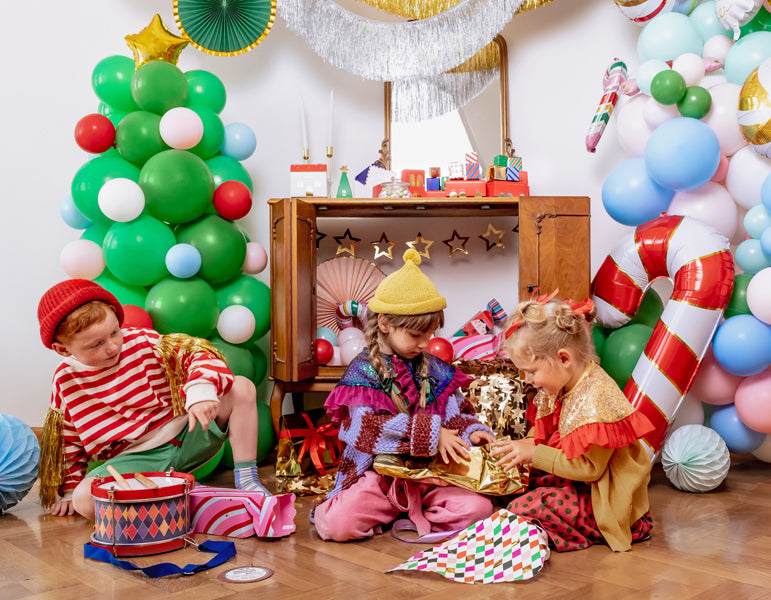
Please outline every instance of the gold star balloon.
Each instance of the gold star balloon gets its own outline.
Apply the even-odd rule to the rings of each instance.
[[[370,242],[374,249],[374,260],[383,257],[393,261],[392,250],[396,243],[387,239],[385,231],[381,235],[379,240]]]
[[[487,232],[478,237],[486,242],[486,249],[488,252],[495,247],[504,248],[504,245],[502,241],[503,234],[503,230],[498,230],[493,227],[492,224],[488,224]]]
[[[406,242],[407,246],[416,250],[419,254],[427,259],[430,259],[429,249],[434,242],[434,241],[424,239],[419,231],[415,240]]]
[[[338,244],[336,255],[347,253],[355,257],[355,246],[361,239],[353,237],[349,229],[346,230],[343,236],[333,236]]]
[[[453,230],[452,236],[446,240],[442,242],[450,248],[449,256],[453,256],[458,253],[464,254],[468,255],[468,251],[465,246],[469,239],[469,237],[460,236],[456,230]],[[459,244],[456,243],[456,240],[462,242]]]
[[[160,15],[156,14],[152,19],[149,25],[138,33],[125,36],[126,43],[133,51],[136,69],[149,62],[161,60],[176,65],[180,53],[189,43],[188,39],[174,34],[163,24]]]

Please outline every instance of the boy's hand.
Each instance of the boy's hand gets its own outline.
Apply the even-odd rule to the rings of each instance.
[[[474,446],[478,446],[494,442],[496,440],[495,436],[488,432],[479,430],[473,432],[469,435],[469,439]]]
[[[535,444],[533,438],[527,438],[519,440],[503,440],[494,442],[490,454],[494,457],[500,457],[494,465],[503,467],[504,471],[508,471],[519,465],[528,465],[532,463],[535,448]]]
[[[51,506],[49,510],[49,514],[56,516],[65,516],[74,515],[75,511],[71,500],[65,500],[57,495],[57,499]]]
[[[204,401],[202,402],[198,402],[190,406],[188,413],[189,427],[188,431],[192,432],[195,427],[196,421],[201,424],[203,430],[207,430],[211,421],[217,417],[219,410],[219,402],[215,401]]]
[[[457,435],[458,431],[447,429],[441,426],[440,430],[437,451],[445,463],[449,463],[451,460],[455,462],[460,462],[464,460],[468,460],[468,444],[462,438]]]

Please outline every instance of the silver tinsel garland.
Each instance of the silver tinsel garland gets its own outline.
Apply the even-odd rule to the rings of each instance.
[[[453,7],[430,18],[406,22],[380,22],[351,13],[331,0],[277,0],[278,15],[322,58],[334,66],[365,79],[385,81],[431,77],[449,70],[466,61],[494,38],[512,18],[525,0],[462,0]]]

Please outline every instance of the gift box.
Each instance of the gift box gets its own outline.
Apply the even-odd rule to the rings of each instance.
[[[483,180],[477,180],[473,181],[463,180],[459,181],[455,180],[450,180],[446,182],[445,187],[446,196],[451,196],[453,195],[471,197],[478,196],[486,196],[486,182]]]
[[[469,335],[449,338],[449,340],[453,346],[454,356],[456,360],[489,360],[495,358],[498,354],[501,341],[501,333],[497,334]]]
[[[505,166],[494,165],[489,167],[487,171],[487,180],[506,180],[506,171],[507,167]]]
[[[466,162],[465,175],[465,179],[470,180],[476,180],[481,179],[481,169],[477,152],[467,152],[465,156]]]
[[[422,188],[425,184],[425,170],[417,170],[405,169],[401,171],[401,181],[408,183],[411,188],[414,187]]]
[[[502,155],[496,155],[493,160],[493,165],[496,166],[500,166],[504,167],[508,165],[508,157],[505,155],[500,154]]]
[[[507,166],[505,169],[505,179],[508,181],[513,181],[518,182],[520,179],[520,170],[515,167]]]
[[[291,491],[302,495],[325,493],[331,489],[342,448],[338,437],[339,427],[331,422],[324,409],[320,408],[301,413],[285,415],[281,417],[276,463],[276,480],[280,492]]]
[[[458,162],[450,162],[448,166],[449,178],[451,180],[460,180],[464,179],[465,172],[463,163]]]
[[[499,303],[496,299],[491,299],[487,304],[485,309],[479,312],[462,326],[459,330],[455,332],[454,337],[474,335],[481,335],[489,333],[493,328],[495,324],[506,319],[507,315]]]
[[[441,181],[439,177],[429,177],[426,181],[426,191],[441,191]]]
[[[204,486],[196,486],[189,493],[191,528],[194,533],[242,538],[254,536],[261,537],[282,537],[294,533],[295,529],[294,519],[296,512],[294,506],[295,494],[287,494],[268,496],[258,492],[235,489]]]
[[[325,164],[294,164],[290,166],[290,196],[318,196],[323,197],[327,195],[327,169]]]
[[[440,178],[441,174],[441,170],[440,167],[430,167],[429,170],[429,177],[432,178]]]
[[[495,180],[486,182],[486,195],[490,197],[507,196],[526,196],[530,194],[527,173],[526,171],[520,171],[520,181],[501,181]]]

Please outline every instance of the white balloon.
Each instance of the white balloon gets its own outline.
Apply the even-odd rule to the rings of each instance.
[[[97,201],[100,209],[106,217],[117,222],[126,222],[134,220],[141,214],[145,207],[145,198],[142,189],[135,181],[125,178],[114,178],[103,184],[98,193]]]
[[[329,366],[341,366],[344,364],[342,360],[341,352],[341,348],[338,346],[333,346],[333,356],[330,362],[329,361]]]
[[[676,105],[665,105],[658,102],[652,97],[646,101],[643,111],[643,117],[650,128],[654,129],[666,121],[681,116]]]
[[[730,240],[736,232],[738,221],[738,211],[735,201],[724,186],[713,182],[709,182],[699,188],[690,191],[676,192],[666,213],[673,215],[681,215],[693,217],[712,226]]]
[[[717,135],[720,146],[721,153],[728,157],[732,156],[740,149],[748,145],[748,141],[744,138],[738,123],[737,112],[741,87],[732,83],[720,83],[708,89],[712,99],[712,105],[709,113],[702,119],[713,131]]]
[[[687,86],[697,85],[702,79],[705,73],[704,61],[702,57],[694,53],[684,53],[673,60],[672,69],[681,74],[685,80]]]
[[[102,249],[98,244],[90,240],[83,239],[79,239],[70,242],[63,247],[60,256],[60,263],[65,273],[72,278],[93,280],[103,272],[105,265]]]
[[[356,327],[347,327],[349,328],[342,329],[338,335],[338,345],[342,347],[347,341],[354,339],[359,339],[363,340],[365,336],[362,330]]]
[[[705,421],[704,406],[702,402],[692,394],[688,393],[683,399],[675,414],[674,418],[671,423],[669,432],[667,438],[677,429],[683,426],[694,424],[702,425]]]
[[[648,97],[642,93],[631,98],[620,108],[616,122],[616,130],[619,143],[626,153],[634,157],[643,157],[647,141],[653,131],[644,119],[644,110]]]
[[[256,320],[254,315],[248,307],[241,305],[231,305],[221,311],[217,323],[217,330],[222,339],[233,344],[240,344],[246,342],[254,333],[256,325]]]
[[[256,274],[261,272],[266,268],[268,261],[267,253],[264,247],[260,244],[256,242],[248,242],[246,245],[246,253],[242,269],[245,272],[251,274]]]
[[[348,364],[367,346],[363,338],[354,338],[348,340],[340,345],[341,351],[341,359],[344,364]]]
[[[201,119],[195,111],[189,108],[183,107],[176,107],[167,111],[161,118],[159,125],[159,129],[161,137],[166,144],[175,149],[186,150],[194,147],[201,141],[204,131],[204,127]]]
[[[744,146],[730,159],[725,184],[730,194],[740,206],[749,209],[761,203],[761,187],[766,178],[771,172],[771,162],[754,151],[751,146]]]
[[[760,460],[766,462],[771,462],[771,434],[768,434],[762,444],[755,450],[750,453]]]
[[[705,41],[702,51],[702,56],[705,58],[715,58],[723,64],[728,53],[733,45],[733,41],[725,35],[717,34]]]
[[[656,59],[652,59],[644,62],[639,66],[635,75],[635,82],[642,93],[649,96],[650,94],[650,85],[653,78],[660,72],[670,68],[664,60]]]
[[[753,275],[747,287],[746,294],[746,298],[747,304],[752,314],[758,319],[767,324],[771,324],[771,268],[765,268]]]

